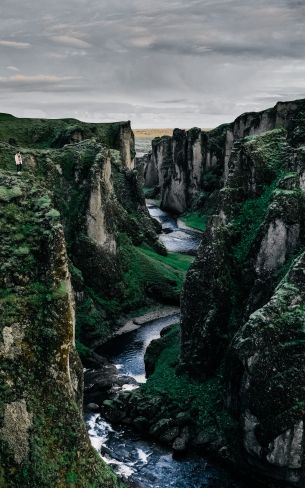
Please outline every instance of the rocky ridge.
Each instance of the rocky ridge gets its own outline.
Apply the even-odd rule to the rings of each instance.
[[[240,426],[240,447],[247,463],[272,479],[276,479],[288,486],[303,486],[305,473],[303,428],[304,418],[303,404],[304,394],[303,370],[304,366],[304,299],[301,291],[303,286],[304,216],[305,195],[303,182],[304,164],[304,132],[305,122],[304,101],[289,104],[278,104],[275,109],[260,114],[261,125],[252,132],[266,130],[258,135],[250,135],[236,141],[231,149],[225,172],[224,185],[219,194],[217,213],[211,219],[196,260],[187,277],[182,300],[181,345],[180,371],[188,371],[192,377],[204,381],[223,371],[224,406]],[[243,116],[234,124],[235,130],[244,129],[249,116]],[[273,122],[277,129],[270,130]]]

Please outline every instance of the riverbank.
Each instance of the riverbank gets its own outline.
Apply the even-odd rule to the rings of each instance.
[[[127,320],[126,323],[114,332],[113,336],[121,335],[130,332],[139,328],[143,325],[162,318],[172,317],[172,316],[180,314],[180,309],[177,307],[169,307],[161,305],[146,313],[139,316],[135,316]]]
[[[147,381],[137,390],[116,395],[104,404],[104,414],[108,420],[133,426],[139,433],[152,438],[172,448],[174,452],[184,453],[191,450],[217,453],[223,460],[234,460],[236,453],[232,448],[234,436],[238,427],[234,421],[223,409],[221,381],[221,376],[199,384],[190,382],[189,378],[178,374],[176,369],[179,358],[179,326],[161,331],[161,339],[151,341],[145,352],[145,369],[148,374]]]

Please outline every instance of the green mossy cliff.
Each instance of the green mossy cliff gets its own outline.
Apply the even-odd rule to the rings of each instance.
[[[1,271],[0,386],[1,390],[0,415],[0,486],[17,487],[120,487],[120,482],[91,449],[81,416],[82,390],[82,369],[75,347],[75,342],[84,362],[92,362],[92,350],[111,335],[121,314],[154,303],[155,296],[166,302],[178,302],[182,284],[182,272],[169,263],[165,272],[159,259],[166,259],[166,252],[157,239],[158,225],[149,217],[142,189],[142,173],[134,168],[134,139],[129,123],[101,124],[86,124],[71,119],[53,120],[19,119],[3,114],[0,118],[0,203],[2,239],[1,248]],[[23,173],[16,175],[14,153],[21,151],[23,159]]]
[[[293,104],[294,111],[286,110],[287,118],[282,120],[282,127],[237,139],[232,146],[222,189],[219,193],[215,215],[211,217],[196,259],[188,273],[182,298],[180,373],[188,374],[202,385],[222,376],[220,391],[223,399],[223,412],[229,414],[236,425],[236,435],[244,464],[260,474],[289,486],[303,487],[305,482],[304,437],[305,364],[304,265],[305,231],[305,188],[304,184],[305,166],[305,121],[304,100]],[[271,111],[259,118],[269,120]],[[230,440],[224,442],[231,449]]]
[[[178,303],[181,288],[176,281],[165,275],[158,268],[158,260],[151,260],[137,249],[143,242],[159,253],[165,254],[165,250],[157,240],[158,226],[150,219],[144,200],[141,171],[134,169],[134,139],[129,123],[101,124],[86,124],[68,119],[56,121],[51,120],[19,119],[4,115],[0,119],[0,164],[3,169],[14,171],[14,155],[17,149],[22,152],[25,171],[41,179],[50,191],[54,207],[59,211],[65,234],[73,287],[76,293],[77,340],[78,348],[84,360],[87,352],[110,336],[119,316],[139,307],[150,305],[156,295],[161,301]],[[136,268],[134,264],[136,260],[140,265]],[[158,281],[154,278],[159,273]]]
[[[0,312],[1,316],[0,369],[0,487],[29,487],[38,488],[69,487],[104,488],[121,487],[120,483],[91,447],[82,419],[82,367],[75,349],[75,323],[74,300],[68,268],[68,260],[63,229],[58,211],[53,208],[50,194],[43,183],[31,175],[16,176],[6,171],[0,171],[0,222],[1,228],[0,273]]]

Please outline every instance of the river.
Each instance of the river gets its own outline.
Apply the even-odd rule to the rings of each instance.
[[[131,430],[125,427],[111,426],[100,414],[86,414],[86,421],[91,442],[107,463],[131,486],[146,488],[243,488],[242,484],[232,479],[228,473],[205,459],[195,456],[179,459],[174,459],[170,450],[150,441],[143,440]],[[132,376],[139,383],[145,382],[144,353],[149,343],[160,336],[160,331],[165,327],[178,322],[179,314],[169,317],[156,320],[142,326],[138,329],[116,337],[107,343],[105,354],[110,361],[117,366],[120,374]],[[199,235],[188,229],[179,227],[177,221],[156,207],[155,202],[148,202],[148,208],[151,214],[160,221],[166,229],[160,237],[168,249],[183,252],[193,253],[198,245],[199,241]],[[132,389],[134,385],[124,385],[123,389]]]
[[[159,208],[155,200],[146,200],[146,204],[151,217],[155,218],[162,226],[162,233],[159,238],[169,252],[176,252],[194,255],[200,243],[201,237],[201,232],[192,229],[185,225],[182,221],[171,216]]]
[[[223,469],[203,458],[195,455],[180,459],[174,459],[170,450],[151,441],[143,440],[133,431],[125,427],[113,426],[98,413],[87,413],[85,419],[92,444],[107,464],[111,465],[116,472],[126,482],[127,486],[142,488],[247,488],[240,482],[235,480]],[[103,353],[117,367],[119,374],[134,378],[139,384],[146,381],[145,377],[144,354],[149,343],[160,336],[160,332],[164,327],[175,324],[179,319],[179,313],[165,318],[154,320],[133,331],[117,336],[107,343]],[[200,241],[200,233],[189,228],[179,221],[160,209],[155,201],[148,200],[147,205],[150,215],[162,224],[162,232],[160,240],[170,252],[177,252],[191,254],[195,254]],[[125,384],[122,389],[132,389],[138,387],[131,384]]]
[[[98,414],[87,414],[86,420],[92,445],[101,453],[102,457],[122,478],[133,486],[141,488],[244,488],[242,484],[232,479],[227,472],[207,460],[195,455],[181,459],[174,459],[170,450],[150,441],[143,440],[131,430],[125,427],[112,426]],[[178,316],[160,319],[147,324],[136,330],[117,337],[107,344],[107,357],[118,367],[121,374],[132,376],[140,383],[145,381],[144,354],[146,348],[150,341],[158,337],[164,327],[177,322]]]

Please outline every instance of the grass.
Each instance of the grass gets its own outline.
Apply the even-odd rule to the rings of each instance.
[[[166,256],[161,255],[157,253],[152,248],[144,244],[140,246],[141,251],[143,252],[148,256],[162,263],[166,266],[168,266],[180,271],[186,273],[189,267],[193,261],[194,257],[177,253],[171,252]]]
[[[197,230],[204,231],[206,230],[208,218],[207,216],[199,212],[190,212],[180,217],[181,221],[188,226]]]
[[[73,119],[29,119],[17,118],[7,114],[0,114],[0,140],[9,143],[14,146],[38,148],[61,147],[68,142],[75,131],[80,132],[84,139],[95,137],[105,145],[119,147],[119,138],[120,128],[127,123],[108,123],[94,124],[86,123]]]
[[[1,186],[0,189],[0,201],[4,202],[8,202],[12,200],[21,196],[23,194],[22,193],[21,189],[17,186],[15,186],[11,188],[7,188],[3,186]]]
[[[167,342],[167,346],[162,351],[156,365],[155,371],[141,388],[143,395],[153,396],[166,395],[169,403],[179,411],[189,412],[192,417],[196,419],[196,423],[205,431],[214,430],[219,430],[227,433],[231,431],[235,426],[230,416],[224,411],[222,395],[222,384],[223,380],[221,371],[207,381],[200,383],[193,383],[187,375],[176,375],[176,366],[179,360],[180,348],[179,325],[173,327],[169,333],[164,338]]]
[[[145,196],[148,194],[150,194],[154,189],[155,188],[149,187],[143,187],[143,191]]]
[[[186,273],[194,259],[192,256],[184,255],[177,253],[170,253],[166,256],[161,255],[148,246],[144,244],[137,248],[136,247],[137,252],[141,257],[142,265],[147,272],[146,278],[155,274],[159,274],[171,281],[176,281],[176,289],[178,293],[180,293],[185,279]],[[152,271],[148,271],[150,267]]]
[[[124,274],[124,287],[126,291],[126,296],[127,302],[133,303],[134,308],[144,305],[143,300],[144,295],[155,296],[163,302],[167,302],[178,303],[180,296],[186,273],[193,259],[189,256],[180,255],[176,253],[170,253],[166,256],[160,255],[147,245],[143,245],[136,247],[129,244],[125,243],[122,248],[124,259],[127,264],[127,268]]]

